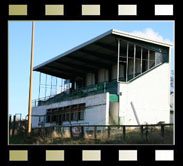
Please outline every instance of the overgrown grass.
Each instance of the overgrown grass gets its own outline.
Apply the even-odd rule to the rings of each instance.
[[[30,135],[21,132],[16,135],[9,138],[9,144],[173,144],[173,127],[169,127],[165,129],[164,137],[163,138],[159,129],[153,129],[152,131],[148,131],[148,133],[144,133],[143,138],[138,130],[127,131],[125,139],[123,136],[122,132],[117,132],[111,133],[110,137],[108,139],[107,132],[105,132],[102,134],[98,133],[96,138],[95,140],[93,136],[85,138],[65,138],[55,133],[55,132],[48,136],[33,133]]]

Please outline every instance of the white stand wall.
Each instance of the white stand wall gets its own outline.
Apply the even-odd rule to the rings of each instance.
[[[137,124],[130,102],[133,102],[138,118],[141,124],[146,124],[144,123],[153,124],[160,122],[160,121],[164,121],[169,124],[170,114],[170,105],[169,103],[170,87],[169,64],[165,63],[136,79],[130,83],[119,83],[119,92],[122,92],[122,96],[119,97],[120,113],[119,113],[121,121],[121,124]]]
[[[102,93],[104,94],[99,94],[91,96],[89,96],[73,100],[67,101],[65,101],[48,105],[41,106],[37,107],[33,107],[32,111],[32,115],[46,115],[46,110],[48,109],[61,107],[65,107],[71,105],[84,103],[86,104],[85,117],[84,121],[72,121],[72,123],[77,124],[75,123],[95,125],[96,124],[106,125],[109,124],[109,93]],[[33,128],[38,127],[39,119],[40,118],[36,117],[32,116],[32,126]],[[54,123],[46,123],[45,127],[46,126],[52,126],[56,124]],[[69,122],[64,122],[63,125],[70,124]]]

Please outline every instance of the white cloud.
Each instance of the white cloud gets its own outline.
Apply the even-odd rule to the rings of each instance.
[[[130,33],[141,37],[142,37],[154,40],[158,40],[159,41],[168,43],[173,44],[169,39],[166,39],[159,34],[159,33],[154,31],[154,30],[150,28],[146,28],[145,30],[141,31],[134,31]]]

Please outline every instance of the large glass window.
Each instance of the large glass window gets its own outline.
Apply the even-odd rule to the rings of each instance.
[[[128,80],[132,78],[133,78],[134,64],[134,44],[129,43],[128,56]]]
[[[162,53],[158,52],[156,52],[155,55],[155,65],[157,65],[161,63],[162,63]]]
[[[142,53],[142,72],[146,71],[148,68],[148,49],[143,48]]]
[[[141,72],[141,47],[137,46],[136,47],[136,53],[135,66],[135,76],[139,75]]]
[[[150,55],[149,59],[150,63],[149,61],[150,65],[149,63],[149,68],[151,68],[155,66],[155,51],[150,51]]]
[[[120,63],[116,66],[113,66],[112,70],[112,74],[117,73],[118,73],[114,68],[119,66],[119,80],[122,81],[126,81],[130,80],[140,74],[163,62],[162,53],[154,51],[150,49],[146,48],[140,46],[129,42],[123,41],[121,41],[120,44],[120,52],[118,62]],[[117,76],[115,75],[111,77],[114,79]],[[122,72],[123,74],[123,75],[121,74]]]

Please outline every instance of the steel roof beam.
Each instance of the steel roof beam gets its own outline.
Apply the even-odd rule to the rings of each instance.
[[[98,67],[87,63],[88,61],[86,63],[86,59],[83,61],[79,60],[81,59],[77,60],[79,59],[74,57],[68,57],[68,56],[64,58],[72,61],[74,61],[83,65],[84,66],[88,66],[90,68],[94,69],[98,69]]]
[[[75,71],[73,68],[73,70],[63,69],[53,66],[46,66],[49,67],[51,69],[53,69],[58,72],[60,72],[64,74],[76,77],[76,76],[83,77],[85,76],[85,73],[83,74],[80,73]],[[67,74],[70,73],[72,74]]]
[[[81,76],[77,76],[72,74],[72,75],[62,71],[55,69],[54,69],[51,67],[45,66],[42,71],[41,69],[40,72],[51,75],[57,77],[67,79],[71,79],[76,77],[80,77]]]
[[[79,51],[90,56],[97,57],[95,58],[102,59],[102,61],[104,61],[108,63],[112,63],[111,62],[114,64],[118,63],[117,62],[117,57],[113,57],[116,55],[112,54],[114,55],[110,55],[99,53],[98,53],[95,51],[83,50],[81,50]]]
[[[71,70],[74,71],[72,70],[83,73],[87,73],[86,70],[84,70],[80,68],[79,67],[79,66],[76,67],[70,63],[61,62],[55,61],[52,63],[55,64],[59,66],[59,67],[62,71],[62,68],[60,68],[61,67],[68,68],[65,70]]]
[[[63,64],[66,66],[69,66],[70,68],[74,68],[74,70],[86,72],[85,73],[91,72],[91,69],[93,71],[97,71],[97,69],[95,69],[88,67],[85,63],[82,68],[81,65],[79,65],[72,63],[74,61],[70,62],[60,61],[56,63]]]
[[[81,63],[81,62],[87,65],[87,66],[94,67],[98,69],[103,68],[108,68],[109,66],[109,64],[105,64],[101,62],[101,63],[95,61],[97,60],[90,60],[92,59],[88,60],[89,59],[78,57],[80,58],[70,57],[69,58],[75,60],[73,61],[77,61]],[[65,57],[67,58],[69,57]]]
[[[116,53],[117,47],[118,46],[114,46],[107,44],[97,42],[93,44],[109,51]]]
[[[46,67],[45,67],[40,70],[39,71],[39,72],[47,74],[53,76],[60,78],[66,79],[70,79],[71,76],[61,73],[55,72],[53,72],[53,69],[51,72],[50,68]],[[47,69],[48,69],[48,70],[47,71]]]

